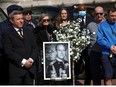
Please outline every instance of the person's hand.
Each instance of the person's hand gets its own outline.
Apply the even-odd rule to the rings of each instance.
[[[113,54],[114,51],[114,45],[112,45],[110,49]]]
[[[110,48],[112,53],[115,54],[116,54],[116,46],[111,46],[111,48]]]
[[[113,49],[113,53],[116,54],[116,46],[114,46]]]
[[[29,57],[28,61],[31,63],[33,63],[33,62]]]
[[[32,65],[34,63],[29,60],[27,60],[24,66],[26,67],[24,68],[30,68]]]

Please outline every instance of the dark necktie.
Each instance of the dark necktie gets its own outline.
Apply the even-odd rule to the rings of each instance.
[[[84,17],[82,17],[82,23],[84,27]]]
[[[83,30],[84,26],[84,18],[82,16],[81,20],[82,18],[81,24],[80,22],[81,30]]]
[[[22,34],[23,30],[21,29],[18,30],[21,38],[23,38],[23,32]]]

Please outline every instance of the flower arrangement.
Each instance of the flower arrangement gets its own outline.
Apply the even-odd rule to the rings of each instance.
[[[66,42],[70,42],[70,55],[74,62],[75,61],[76,61],[80,59],[81,53],[90,42],[90,34],[89,30],[86,29],[80,30],[80,22],[82,22],[78,19],[75,21],[73,21],[69,23],[69,22],[64,26],[60,28],[62,29],[56,30],[53,32],[55,34],[58,41]]]

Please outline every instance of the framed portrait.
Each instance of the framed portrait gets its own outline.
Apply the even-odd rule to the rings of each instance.
[[[64,80],[71,79],[71,68],[70,64],[71,66],[70,61],[70,46],[69,42],[44,42],[43,45],[43,50],[44,66],[44,80]]]

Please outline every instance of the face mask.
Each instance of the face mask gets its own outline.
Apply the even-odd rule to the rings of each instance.
[[[83,16],[82,17],[86,15],[86,11],[79,11],[79,16]]]

